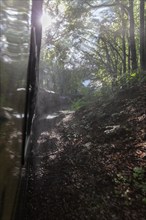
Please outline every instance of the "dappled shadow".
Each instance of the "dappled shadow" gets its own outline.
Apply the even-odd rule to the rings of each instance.
[[[146,138],[145,134],[146,128],[145,96],[141,94],[133,98],[129,98],[118,100],[118,106],[116,109],[116,100],[112,101],[106,105],[100,106],[92,106],[80,110],[75,113],[65,113],[50,125],[47,120],[46,128],[41,130],[33,147],[32,151],[32,155],[29,159],[29,168],[25,209],[26,214],[24,219],[50,220],[57,219],[105,219],[109,220],[114,219],[122,220],[129,219],[139,219],[143,220],[146,213],[144,203],[142,202],[143,196],[142,188],[136,185],[138,181],[133,178],[134,168],[139,167],[145,169],[146,161]],[[145,181],[145,175],[142,180]]]

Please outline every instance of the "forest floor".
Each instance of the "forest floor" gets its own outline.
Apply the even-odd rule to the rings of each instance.
[[[101,102],[95,102],[89,106],[83,107],[79,110],[75,112],[62,111],[59,116],[50,120],[38,121],[38,127],[36,144],[32,151],[32,155],[30,158],[29,170],[27,170],[27,187],[25,203],[25,220],[86,220],[145,220],[146,214],[146,85],[133,87],[121,92],[111,99]]]

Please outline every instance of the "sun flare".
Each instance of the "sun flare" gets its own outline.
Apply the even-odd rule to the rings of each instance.
[[[47,12],[43,12],[43,14],[40,20],[40,21],[42,25],[42,27],[44,30],[50,27],[53,21],[53,18],[46,13]]]

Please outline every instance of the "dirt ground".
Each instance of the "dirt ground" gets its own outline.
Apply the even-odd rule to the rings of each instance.
[[[146,85],[141,85],[121,92],[114,98],[103,102],[98,100],[90,105],[75,112],[63,111],[58,113],[58,115],[42,119],[36,121],[34,133],[35,137],[30,158],[28,160],[29,165],[26,170],[27,176],[27,188],[25,196],[24,209],[24,219],[27,220],[119,220],[145,220],[146,216]]]

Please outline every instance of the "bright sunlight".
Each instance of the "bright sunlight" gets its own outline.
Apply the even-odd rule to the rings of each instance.
[[[49,28],[51,27],[51,29],[54,23],[55,23],[58,18],[58,15],[52,14],[53,8],[53,4],[52,6],[50,1],[50,10],[49,8],[48,13],[44,8],[42,16],[40,19],[40,21],[42,25],[43,31],[44,31]],[[59,11],[59,16],[62,16],[64,14],[65,10],[65,6],[64,4],[60,4],[58,7]]]
[[[53,18],[52,17],[48,15],[49,14],[44,11],[42,16],[40,20],[40,21],[42,25],[43,30],[45,30],[51,26],[53,21]]]

